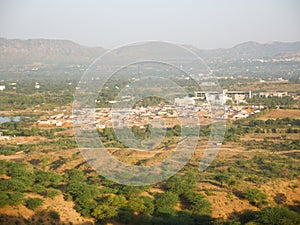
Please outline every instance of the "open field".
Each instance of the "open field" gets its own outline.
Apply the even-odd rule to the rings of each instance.
[[[264,115],[260,117],[260,119],[265,120],[270,119],[285,118],[300,119],[300,110],[298,109],[275,109],[277,110],[272,110]]]

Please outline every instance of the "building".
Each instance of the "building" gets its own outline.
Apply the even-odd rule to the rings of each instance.
[[[36,88],[34,89],[39,89],[40,88],[40,84],[37,82],[36,82],[34,87]]]
[[[266,97],[264,98],[273,97],[277,97],[281,98],[289,95],[288,94],[287,92],[278,92],[274,91],[276,92],[260,92],[259,95],[261,97]]]
[[[248,98],[252,98],[252,92],[250,91],[228,91],[225,93],[228,99],[232,99],[234,101],[239,101],[244,100]]]
[[[0,131],[0,141],[9,140],[10,140],[10,136],[4,136],[2,131],[1,133]]]
[[[5,85],[0,85],[0,91],[4,91],[5,89]]]
[[[235,102],[240,102],[245,100],[248,98],[252,98],[252,92],[250,91],[229,91],[225,89],[221,92],[208,92],[198,91],[194,93],[195,97],[195,99],[205,100],[208,96],[221,96],[223,95],[227,100],[231,100]]]
[[[211,92],[197,91],[195,92],[194,93],[195,99],[205,100],[207,96],[216,96],[222,94],[221,92],[217,92],[216,90],[216,92],[212,92],[211,90]]]
[[[194,98],[186,97],[182,98],[175,98],[175,105],[181,107],[190,107],[195,105],[195,101]]]

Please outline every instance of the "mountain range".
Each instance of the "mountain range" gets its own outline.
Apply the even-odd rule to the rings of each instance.
[[[0,66],[21,65],[34,64],[34,63],[62,65],[67,64],[85,64],[89,63],[106,51],[106,49],[101,47],[88,47],[80,45],[71,41],[65,40],[39,39],[28,39],[28,40],[0,38]],[[294,42],[275,42],[262,44],[257,42],[251,41],[239,44],[231,48],[224,48],[208,50],[199,49],[193,46],[185,45],[185,47],[190,49],[196,53],[205,60],[209,61],[213,59],[226,60],[224,61],[233,60],[263,58],[270,58],[287,57],[300,56],[300,41]]]

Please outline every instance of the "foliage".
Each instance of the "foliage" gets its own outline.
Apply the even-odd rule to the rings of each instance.
[[[41,206],[44,202],[44,200],[39,198],[29,198],[27,199],[26,200],[26,207],[32,210],[34,210]]]
[[[58,174],[50,172],[46,172],[38,170],[36,171],[35,172],[36,182],[46,187],[53,186],[51,187],[55,187],[58,186],[61,182],[63,177]]]
[[[203,215],[211,215],[211,205],[209,201],[204,198],[206,197],[202,194],[190,191],[191,192],[186,193],[184,196],[190,204],[190,208],[191,210],[194,214]]]
[[[0,208],[5,206],[6,205],[10,204],[10,200],[8,195],[7,192],[1,191],[0,192]]]
[[[13,178],[9,179],[0,180],[0,191],[15,191],[24,192],[26,190],[26,186],[20,181]]]
[[[252,204],[256,206],[261,207],[263,205],[267,204],[267,197],[266,193],[263,192],[256,188],[248,188],[248,189],[245,194],[245,198]]]
[[[297,213],[286,208],[282,207],[278,207],[274,208],[266,208],[259,212],[255,220],[257,222],[262,225],[296,225],[300,224],[300,215]]]
[[[9,197],[10,203],[11,205],[15,205],[22,204],[24,200],[24,194],[20,192],[14,192],[10,194]]]
[[[176,215],[174,207],[179,201],[179,199],[177,195],[173,193],[168,191],[158,196],[156,200],[156,209],[159,214]]]
[[[46,191],[46,196],[52,199],[57,196],[61,194],[61,191],[53,188],[48,188]]]
[[[178,194],[176,195],[181,195],[187,192],[188,192],[196,187],[196,181],[197,181],[196,177],[197,171],[193,171],[192,168],[184,173],[184,175],[181,175],[177,174],[168,180],[166,185],[168,189],[172,192]]]
[[[125,207],[127,203],[126,197],[118,195],[116,196],[110,195],[101,202],[94,210],[92,214],[95,218],[99,220],[103,220],[110,219],[117,216],[120,208]]]

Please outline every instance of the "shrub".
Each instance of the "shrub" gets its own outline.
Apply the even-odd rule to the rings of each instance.
[[[32,210],[34,210],[39,207],[43,204],[44,200],[39,198],[28,198],[26,201],[26,207]]]
[[[261,207],[263,205],[267,204],[267,197],[266,193],[263,192],[256,188],[249,188],[246,192],[245,194],[245,198],[252,204],[256,206]]]
[[[177,195],[171,192],[165,192],[158,197],[156,201],[157,212],[163,214],[175,215],[174,206],[178,203],[179,199]]]
[[[50,211],[49,215],[52,219],[56,220],[60,220],[60,216],[58,212],[54,211]]]
[[[23,193],[19,192],[12,192],[14,193],[10,194],[9,198],[10,202],[11,205],[15,205],[22,204],[24,199],[24,197]]]
[[[286,208],[282,207],[276,207],[274,208],[266,208],[259,212],[255,221],[262,225],[296,225],[300,224],[300,215],[297,213]]]
[[[48,188],[46,191],[46,196],[52,199],[56,196],[61,194],[62,193],[58,190],[53,188]]]
[[[9,198],[6,192],[2,191],[0,191],[0,208],[5,206],[6,205],[10,203]]]

